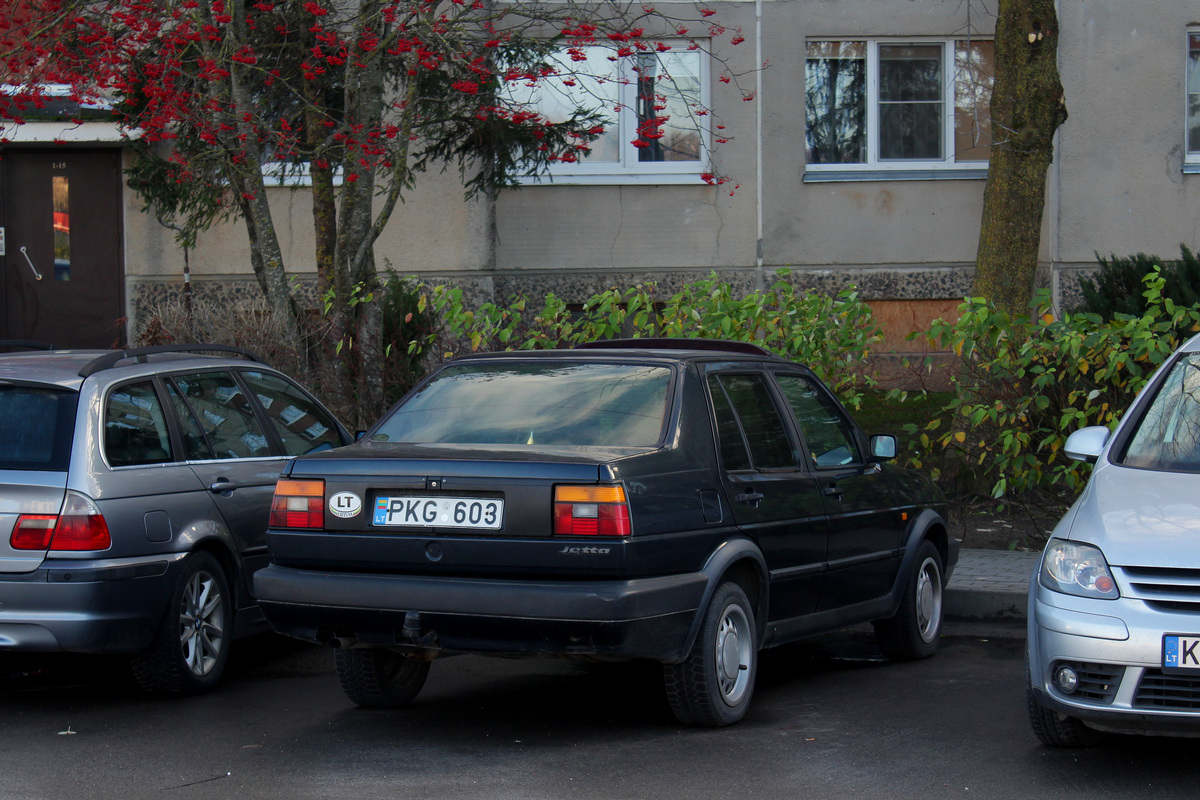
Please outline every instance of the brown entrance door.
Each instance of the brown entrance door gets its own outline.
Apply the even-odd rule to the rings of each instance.
[[[61,348],[108,347],[124,345],[123,309],[121,180],[119,151],[6,152],[0,157],[0,224],[4,229],[0,302],[5,315],[0,329],[3,338],[42,341]]]

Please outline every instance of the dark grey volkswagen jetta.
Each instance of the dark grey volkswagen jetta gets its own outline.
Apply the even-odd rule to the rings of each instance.
[[[269,532],[270,566],[254,575],[257,599],[272,625],[285,634],[334,645],[341,687],[360,706],[399,706],[414,700],[437,656],[466,652],[509,656],[650,659],[662,662],[671,708],[685,724],[726,725],[743,718],[753,693],[759,650],[854,623],[873,621],[882,650],[898,660],[929,656],[939,645],[943,587],[957,558],[958,543],[948,536],[941,496],[920,477],[886,464],[896,454],[893,436],[866,436],[812,371],[751,345],[700,340],[628,340],[570,350],[472,355],[443,365],[392,409],[356,445],[294,459],[277,485]]]

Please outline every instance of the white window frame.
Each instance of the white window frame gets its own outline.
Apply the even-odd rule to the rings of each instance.
[[[988,160],[955,160],[956,114],[955,94],[958,74],[955,55],[958,43],[970,41],[965,37],[867,37],[854,35],[838,36],[812,36],[806,42],[805,68],[807,72],[807,42],[823,41],[862,42],[866,44],[866,161],[862,163],[805,164],[805,181],[903,178],[980,178],[986,176]],[[942,91],[943,120],[942,125],[942,139],[945,156],[939,159],[880,159],[879,154],[879,110],[880,66],[879,49],[881,45],[925,45],[940,44],[943,80]],[[802,98],[807,108],[807,94]]]
[[[1200,36],[1200,27],[1191,27],[1186,30],[1184,35],[1183,88],[1183,137],[1184,151],[1183,171],[1190,173],[1200,173],[1200,150],[1190,150],[1189,109],[1190,95],[1194,93],[1200,94],[1200,86],[1192,87],[1188,86],[1190,60],[1191,40],[1192,36]]]
[[[586,157],[572,163],[558,162],[550,165],[548,171],[533,177],[519,176],[517,182],[523,185],[617,185],[650,184],[705,184],[702,175],[711,172],[712,137],[710,112],[698,117],[701,141],[701,157],[695,161],[670,161],[642,162],[638,160],[639,149],[632,142],[637,138],[637,76],[633,69],[636,57],[622,57],[619,63],[617,133],[620,150],[619,161],[590,163]],[[704,109],[711,109],[710,59],[706,49],[701,47],[691,51],[697,54],[700,89],[699,105]],[[666,44],[681,52],[688,51],[688,42],[680,40],[665,40]]]

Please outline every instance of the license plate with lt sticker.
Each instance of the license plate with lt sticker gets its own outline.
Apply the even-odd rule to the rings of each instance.
[[[1200,635],[1173,635],[1169,634],[1163,636],[1162,663],[1164,671],[1200,672]]]
[[[374,526],[461,528],[491,530],[500,530],[503,518],[503,499],[494,498],[436,497],[401,496],[378,496],[374,505],[373,522]]]

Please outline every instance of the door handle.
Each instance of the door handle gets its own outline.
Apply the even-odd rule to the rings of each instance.
[[[214,493],[222,494],[226,494],[230,493],[236,489],[238,485],[226,478],[219,478],[209,485],[209,490]]]
[[[30,257],[25,246],[20,246],[20,252],[24,257],[33,273],[36,280],[41,281],[43,276],[37,269]]]
[[[828,497],[832,497],[836,499],[840,500],[844,494],[844,490],[839,488],[835,482],[823,488],[823,494]]]
[[[751,503],[755,505],[765,497],[762,493],[755,491],[751,491],[736,495],[734,499],[738,502],[742,502]]]

